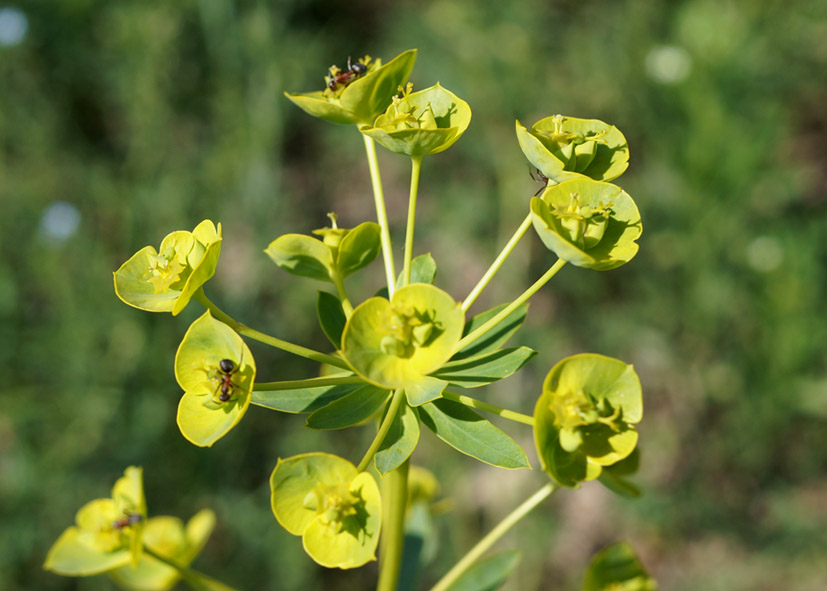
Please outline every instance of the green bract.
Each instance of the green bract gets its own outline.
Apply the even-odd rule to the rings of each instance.
[[[632,367],[618,360],[595,354],[580,354],[565,359],[554,366],[545,379],[542,393],[535,407],[535,443],[544,469],[558,484],[574,488],[579,481],[591,480],[600,476],[603,467],[612,465],[629,456],[635,448],[639,436],[633,425],[642,419],[642,398],[640,382]]]
[[[363,58],[368,68],[367,73],[360,76],[347,76],[332,90],[329,85],[331,77],[343,72],[334,66],[326,80],[328,84],[325,90],[297,94],[285,93],[286,97],[310,115],[335,123],[370,125],[377,116],[383,113],[400,86],[404,85],[409,76],[416,58],[416,50],[412,49],[404,52],[385,65],[381,65],[381,60],[374,60]]]
[[[584,178],[579,178],[548,187],[540,198],[532,198],[530,208],[533,225],[545,245],[562,259],[577,266],[601,270],[613,269],[631,260],[638,251],[637,240],[641,234],[642,228],[639,212],[632,198],[617,186]]]
[[[155,312],[171,312],[174,316],[182,311],[195,293],[214,274],[221,247],[221,223],[216,227],[211,220],[203,220],[192,232],[180,231],[172,232],[164,238],[158,250],[151,246],[144,247],[123,264],[114,274],[115,293],[126,304],[144,310]]]
[[[378,224],[371,222],[365,222],[351,230],[337,227],[335,214],[328,214],[332,221],[332,227],[314,230],[315,234],[323,236],[322,240],[299,234],[286,234],[273,241],[264,252],[279,266],[294,275],[333,282],[344,278],[373,261],[380,252],[380,230]]]
[[[183,567],[187,567],[202,550],[215,526],[215,514],[208,508],[197,513],[185,526],[180,519],[169,516],[152,517],[147,520],[143,533],[143,543],[154,552],[173,561]],[[181,576],[177,570],[144,553],[136,567],[125,566],[109,572],[109,575],[119,587],[136,591],[165,591],[172,588]]]
[[[381,503],[379,489],[373,477],[365,472],[360,473],[350,462],[334,455],[323,453],[310,453],[279,460],[270,478],[272,510],[279,523],[290,533],[302,537],[305,550],[316,562],[326,567],[347,569],[358,567],[376,558],[375,553],[381,526]]]
[[[185,392],[178,406],[177,422],[184,437],[197,446],[210,446],[236,425],[248,408],[256,372],[255,362],[250,351],[239,335],[225,324],[217,320],[207,311],[190,326],[178,349],[175,360],[175,370],[176,380]]]
[[[465,131],[470,123],[471,111],[467,103],[449,91],[437,84],[430,88],[413,93],[405,92],[402,97],[395,97],[385,113],[379,116],[370,128],[361,127],[359,131],[373,138],[380,144],[389,150],[415,158],[420,158],[425,155],[438,153],[450,147]]]
[[[586,574],[583,585],[583,591],[656,591],[657,587],[656,582],[647,572],[630,545],[624,542],[612,545],[599,553],[592,559]]]
[[[459,304],[448,294],[432,285],[419,283],[397,289],[391,301],[381,297],[370,298],[355,309],[345,328],[342,338],[342,351],[347,361],[357,373],[373,384],[389,389],[421,389],[431,382],[439,381],[426,377],[447,362],[461,337],[464,324],[464,315]]]
[[[143,491],[141,467],[129,467],[113,486],[111,498],[93,500],[82,507],[76,514],[76,525],[66,529],[49,551],[43,567],[62,575],[77,576],[93,575],[127,565],[137,565],[141,557],[142,548],[141,537],[146,517],[146,507]]]
[[[539,120],[529,131],[517,121],[516,126],[517,137],[522,151],[530,162],[554,184],[575,178],[587,177],[600,181],[608,181],[620,176],[628,166],[629,153],[626,139],[618,129],[601,121],[593,119],[581,119],[556,115]]]

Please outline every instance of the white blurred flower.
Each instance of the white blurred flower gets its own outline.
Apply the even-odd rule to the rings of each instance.
[[[46,208],[41,218],[38,230],[39,234],[55,242],[62,242],[74,235],[78,228],[80,223],[81,217],[80,213],[76,207],[68,202],[60,201],[53,203]]]
[[[688,51],[682,47],[671,45],[654,46],[647,54],[645,60],[646,71],[651,79],[662,84],[676,84],[685,80],[690,74],[692,67],[692,59]]]
[[[28,30],[28,20],[24,13],[19,9],[14,7],[4,7],[0,9],[0,47],[5,46],[13,46],[22,42]]]

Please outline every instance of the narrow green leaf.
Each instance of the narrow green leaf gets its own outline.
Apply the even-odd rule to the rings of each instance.
[[[525,452],[514,440],[474,411],[461,404],[441,399],[419,406],[422,422],[441,439],[459,451],[483,462],[508,469],[530,468]]]
[[[627,543],[623,542],[611,546],[603,550],[592,559],[586,574],[583,586],[583,591],[611,591],[617,589],[624,591],[655,591],[657,587],[655,580],[651,578],[638,558],[631,546]]]
[[[348,232],[341,241],[338,247],[337,266],[342,277],[346,277],[367,265],[375,259],[381,250],[380,231],[378,224],[371,222],[365,222]]]
[[[424,283],[433,284],[435,280],[437,271],[436,263],[430,253],[415,257],[411,262],[411,274],[410,283]],[[397,287],[402,287],[402,275],[400,272],[397,282]]]
[[[448,591],[494,591],[500,587],[519,563],[521,558],[521,552],[516,549],[495,554],[477,563],[462,575],[449,587]]]
[[[400,405],[396,416],[384,440],[375,456],[375,464],[377,469],[382,475],[386,474],[396,468],[409,458],[418,443],[420,432],[418,411],[404,403]]]
[[[432,375],[462,388],[470,388],[482,386],[510,376],[520,369],[538,353],[527,347],[518,347],[500,350],[457,361],[450,362]]]
[[[417,406],[441,397],[442,393],[449,383],[445,381],[427,375],[423,380],[413,385],[406,388],[406,395],[408,402],[411,406]]]
[[[341,347],[341,336],[346,323],[346,317],[338,298],[334,295],[324,291],[319,291],[318,294],[316,309],[321,328],[330,341],[337,349]]]
[[[307,419],[306,426],[310,428],[323,430],[340,429],[355,425],[369,418],[380,409],[389,396],[389,391],[380,389],[369,385],[364,385],[310,414]]]
[[[470,344],[457,353],[451,360],[463,359],[499,349],[520,327],[524,321],[528,310],[528,303],[518,307],[495,327],[480,339]],[[473,317],[466,323],[463,333],[463,337],[484,324],[505,308],[508,304],[503,304]]]
[[[312,412],[349,393],[358,388],[358,383],[334,386],[322,386],[289,390],[267,391],[253,391],[250,402],[257,405],[279,411],[291,413],[303,413]]]

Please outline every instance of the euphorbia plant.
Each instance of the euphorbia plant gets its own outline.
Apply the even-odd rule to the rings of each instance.
[[[616,128],[600,121],[553,115],[527,129],[517,122],[517,144],[547,184],[541,194],[526,198],[526,217],[472,291],[462,300],[435,286],[437,266],[430,254],[413,258],[415,217],[420,172],[424,158],[447,150],[462,136],[472,119],[469,104],[438,84],[417,92],[407,80],[417,52],[411,49],[387,63],[367,57],[330,68],[322,90],[286,96],[309,114],[334,123],[353,125],[364,141],[377,218],[346,229],[332,213],[329,225],[310,236],[288,233],[274,239],[264,251],[276,265],[293,275],[329,283],[334,291],[320,291],[315,312],[335,352],[317,351],[259,331],[233,319],[205,296],[204,285],[215,271],[222,237],[220,225],[205,219],[194,230],[169,233],[158,250],[146,246],[115,272],[116,293],[126,303],[145,310],[178,313],[193,299],[207,309],[186,331],[175,359],[175,376],[183,391],[176,418],[182,434],[195,445],[210,447],[238,425],[250,405],[290,413],[307,413],[306,427],[326,430],[373,425],[376,432],[366,450],[349,458],[316,451],[277,460],[269,482],[274,520],[300,539],[309,557],[324,567],[348,569],[379,559],[378,591],[397,590],[405,532],[428,531],[429,508],[438,487],[432,474],[409,465],[423,425],[456,451],[502,469],[530,468],[529,456],[511,437],[477,412],[492,413],[532,429],[545,484],[487,535],[432,587],[432,591],[495,589],[516,565],[515,554],[482,556],[510,528],[558,488],[578,488],[581,482],[600,478],[612,491],[632,496],[640,493],[626,478],[634,473],[638,462],[636,425],[642,418],[641,384],[631,365],[599,354],[577,354],[553,365],[537,391],[534,415],[493,405],[469,392],[513,375],[538,354],[528,347],[505,345],[526,319],[529,299],[567,264],[593,270],[611,270],[630,261],[637,252],[642,221],[632,197],[611,182],[629,166],[627,141]],[[131,468],[132,497],[117,496],[83,510],[49,555],[47,567],[64,574],[81,575],[108,572],[124,587],[167,588],[170,578],[140,579],[142,551],[194,584],[188,565],[205,536],[179,543],[167,542],[149,520]],[[467,313],[531,226],[557,258],[543,274],[517,298],[468,318]],[[397,275],[374,142],[411,159],[412,169],[402,272]],[[587,590],[645,590],[654,585],[628,546],[617,546],[597,557],[585,582]],[[246,337],[322,364],[326,371],[300,380],[260,381]],[[381,252],[387,284],[364,302],[351,302],[345,280],[371,263]],[[410,571],[423,570],[426,560],[415,555]],[[72,567],[74,554],[87,560],[81,567]]]

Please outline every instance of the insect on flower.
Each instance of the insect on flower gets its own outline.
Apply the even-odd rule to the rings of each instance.
[[[346,70],[341,70],[335,65],[330,68],[330,73],[327,77],[327,85],[329,89],[335,91],[340,86],[346,86],[366,73],[368,69],[367,65],[361,62],[351,63],[351,58],[348,56],[348,66]]]
[[[541,192],[547,188],[549,182],[549,178],[542,173],[539,169],[536,169],[537,176],[529,169],[529,173],[532,179],[539,182],[542,182],[542,186],[538,189],[534,195],[536,198]]]
[[[218,375],[213,379],[218,379],[218,384],[214,392],[214,395],[220,391],[218,398],[219,402],[227,402],[231,397],[237,385],[232,381],[233,375],[239,371],[240,367],[240,363],[236,366],[232,360],[228,359],[222,359],[219,363],[219,370]]]
[[[129,526],[138,524],[142,522],[143,518],[141,514],[137,513],[126,513],[123,517],[113,522],[112,525],[113,529],[121,530]]]

